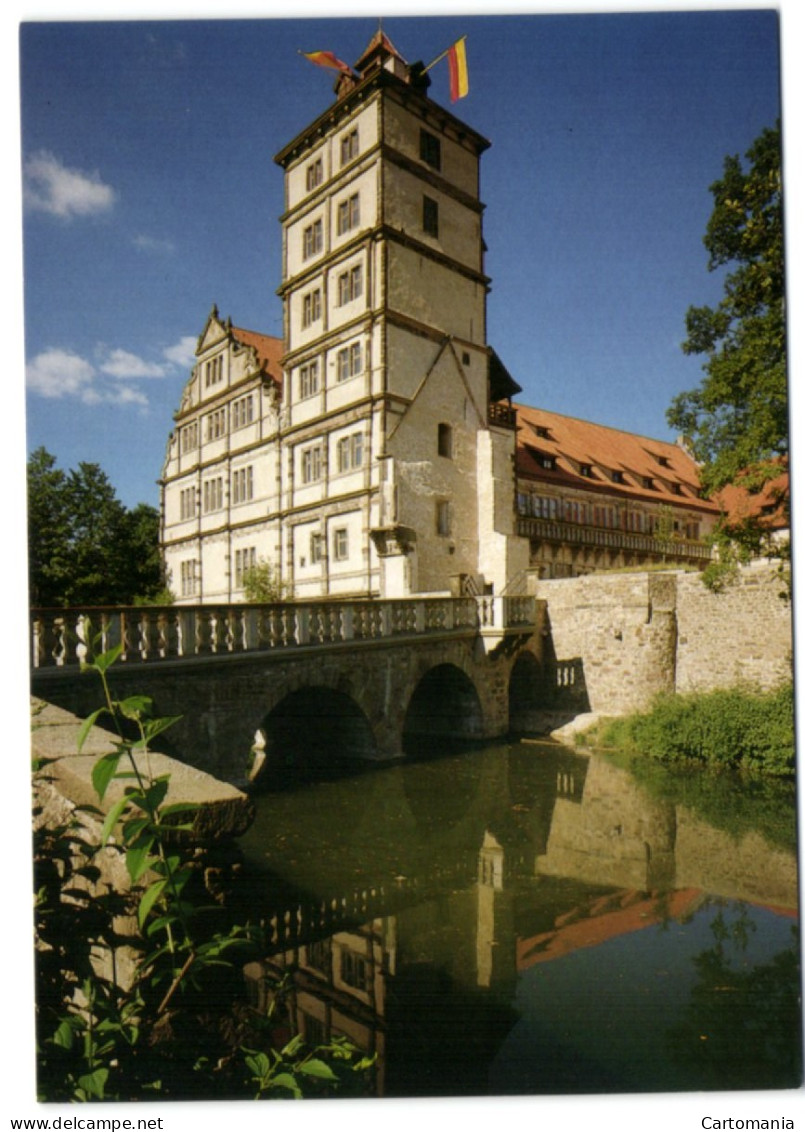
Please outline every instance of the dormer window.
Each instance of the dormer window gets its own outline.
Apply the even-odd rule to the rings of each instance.
[[[669,467],[669,462],[668,457],[659,454],[656,458],[658,463],[662,467]]]
[[[592,466],[589,464],[581,464],[579,469],[580,475],[586,478],[592,478]]]
[[[644,476],[642,482],[645,489],[651,490],[655,490],[655,483],[653,478],[649,476]]]
[[[616,484],[625,484],[624,476],[623,472],[619,470],[613,470],[612,475],[612,482]]]
[[[556,457],[549,454],[542,454],[540,457],[540,462],[543,468],[550,470],[556,470]]]
[[[539,425],[534,425],[534,430],[537,436],[538,437],[544,439],[550,439],[549,429],[545,426]]]

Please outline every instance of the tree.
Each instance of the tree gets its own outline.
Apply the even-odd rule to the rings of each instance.
[[[738,156],[726,157],[722,178],[709,187],[715,202],[703,241],[709,253],[708,269],[730,268],[724,279],[724,295],[717,307],[690,307],[686,315],[687,338],[682,347],[686,354],[704,354],[704,378],[699,388],[677,395],[666,415],[670,425],[683,433],[700,463],[703,488],[708,495],[742,477],[744,486],[754,491],[778,475],[788,453],[787,363],[784,294],[784,254],[780,124],[764,130],[745,154],[750,166],[745,171]]]
[[[281,602],[290,597],[290,591],[288,586],[282,579],[271,563],[264,559],[260,559],[257,563],[244,571],[243,579],[244,595],[247,602],[263,604]]]
[[[158,593],[161,583],[159,548],[159,517],[155,509],[142,503],[129,512],[121,502],[108,478],[98,464],[83,462],[67,474],[57,468],[55,458],[42,447],[35,451],[28,461],[28,522],[30,601],[38,606],[124,604]]]

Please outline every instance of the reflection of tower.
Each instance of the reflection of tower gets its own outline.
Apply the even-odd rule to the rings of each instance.
[[[272,988],[284,972],[292,971],[292,989],[283,1000],[286,1004],[289,1032],[301,1035],[311,1049],[338,1036],[345,1037],[365,1055],[376,1055],[375,1079],[377,1096],[383,1096],[386,1055],[385,1043],[386,979],[394,974],[396,951],[396,925],[394,916],[375,919],[361,927],[335,933],[332,937],[313,941],[265,960],[246,964],[244,975],[251,1004],[262,1013],[267,1010],[273,996]]]
[[[515,949],[513,895],[506,885],[507,876],[506,851],[490,830],[486,829],[478,859],[476,953],[477,971],[477,984],[482,987],[495,988],[514,980],[516,959]]]

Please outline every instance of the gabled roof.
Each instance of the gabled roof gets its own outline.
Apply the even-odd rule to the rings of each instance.
[[[376,58],[381,60],[386,57],[391,56],[396,57],[403,65],[408,66],[405,60],[382,30],[378,28],[363,53],[354,66],[359,73],[364,74],[370,64]]]
[[[678,444],[654,439],[518,403],[516,407],[518,422],[516,456],[517,475],[525,479],[618,495],[637,500],[677,505],[681,503],[711,512],[720,511],[717,503],[699,498],[700,482],[696,463],[687,451]]]
[[[252,347],[256,352],[258,360],[265,371],[280,388],[282,384],[282,368],[280,362],[283,352],[283,339],[233,326],[230,331],[234,339],[242,345]]]

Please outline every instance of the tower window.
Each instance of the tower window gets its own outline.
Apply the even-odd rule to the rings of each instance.
[[[452,458],[452,428],[449,424],[443,423],[438,423],[437,449],[439,455],[446,458]]]
[[[341,273],[338,278],[338,305],[342,306],[360,297],[362,293],[362,266],[359,264],[354,266],[348,271]]]
[[[337,213],[337,234],[342,235],[358,226],[360,222],[360,201],[359,194],[356,193],[339,203]]]
[[[420,129],[420,156],[422,160],[436,170],[440,170],[441,166],[441,146],[440,139],[426,130]]]
[[[321,448],[316,446],[303,451],[301,459],[301,466],[302,480],[303,484],[309,484],[321,480],[322,470]]]
[[[312,191],[322,183],[323,179],[323,166],[322,159],[318,158],[309,164],[306,170],[306,188],[308,192]]]
[[[321,318],[321,292],[318,288],[306,294],[303,298],[302,324],[305,329]]]
[[[336,377],[338,382],[345,381],[361,373],[363,368],[362,359],[362,348],[360,342],[353,342],[352,344],[339,350],[336,357]]]
[[[319,384],[319,376],[318,359],[314,359],[308,363],[301,365],[299,372],[299,397],[302,399],[312,396],[318,392]]]
[[[310,225],[305,228],[303,232],[303,257],[307,259],[322,252],[323,242],[323,227],[321,219],[317,219]]]
[[[439,209],[438,202],[427,196],[423,196],[423,231],[434,238],[438,238],[439,230]]]
[[[337,469],[340,474],[361,467],[363,462],[363,435],[360,431],[347,437],[342,437],[337,444]]]
[[[441,537],[449,537],[451,530],[451,506],[449,500],[439,500],[436,504],[436,533]]]
[[[340,158],[342,166],[346,164],[358,156],[359,150],[359,135],[357,129],[353,129],[341,138],[340,147]]]

